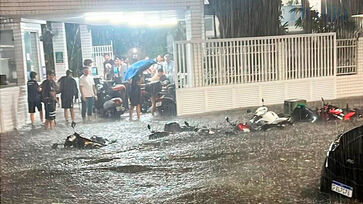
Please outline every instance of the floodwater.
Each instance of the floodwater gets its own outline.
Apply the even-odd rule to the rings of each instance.
[[[131,122],[125,119],[118,121],[105,121],[77,124],[76,131],[89,138],[94,135],[117,141],[100,149],[87,150],[51,149],[53,143],[63,143],[66,137],[72,133],[72,129],[59,121],[56,130],[51,132],[43,130],[39,126],[34,129],[26,127],[17,132],[1,136],[1,203],[169,203],[273,203],[277,202],[290,203],[331,203],[350,202],[348,199],[319,192],[319,178],[326,150],[339,133],[363,123],[363,121],[333,121],[326,123],[299,123],[281,130],[276,130],[254,133],[242,133],[238,135],[215,134],[211,135],[202,135],[192,132],[185,132],[154,140],[149,140],[146,125],[152,123],[152,128],[162,130],[165,119],[154,120],[150,115],[143,115],[141,121]],[[181,122],[186,120],[192,125],[223,128],[227,130],[229,126],[224,122],[224,116],[220,113],[200,117],[178,118],[172,120]],[[233,111],[227,113],[231,118],[243,121],[253,115],[244,111]]]

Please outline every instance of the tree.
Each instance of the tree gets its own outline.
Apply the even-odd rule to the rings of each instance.
[[[284,33],[283,25],[282,27],[281,22],[281,0],[209,0],[210,5],[209,6],[210,8],[218,18],[220,23],[220,28],[221,37],[224,38],[245,37],[250,36],[257,36],[276,35]]]
[[[343,1],[335,0],[328,1],[324,0],[322,2],[322,12],[320,15],[317,11],[310,9],[308,0],[301,0],[302,8],[294,8],[289,12],[302,13],[301,17],[296,21],[295,25],[304,29],[305,33],[309,33],[313,32],[317,33],[326,32],[336,32],[338,38],[349,38],[354,37],[357,27],[351,16],[360,12],[363,7],[362,3],[358,0]]]

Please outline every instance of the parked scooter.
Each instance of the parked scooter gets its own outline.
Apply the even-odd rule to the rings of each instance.
[[[326,120],[325,121],[338,119],[339,120],[351,120],[351,119],[356,117],[361,118],[363,114],[362,111],[361,111],[357,109],[349,109],[348,106],[344,109],[332,105],[325,102],[323,98],[322,99],[323,108],[317,110],[317,112],[320,116],[322,120]]]
[[[125,112],[124,101],[126,97],[126,86],[122,84],[113,84],[113,81],[106,81],[102,83],[98,78],[97,81],[95,79],[96,84],[98,100],[95,103],[95,107],[98,111],[103,117],[112,118],[118,118]]]
[[[175,85],[170,83],[168,80],[165,80],[161,82],[159,81],[153,82],[146,84],[142,92],[142,96],[143,102],[141,106],[141,108],[142,112],[146,113],[151,106],[151,102],[150,99],[151,95],[156,95],[156,111],[158,111],[159,112],[161,116],[175,116],[176,114],[175,89]]]
[[[156,100],[156,108],[158,112],[159,112],[161,116],[175,116],[176,114],[176,102],[175,89],[175,85],[173,84],[164,83],[163,89],[162,90],[159,94],[158,98]]]

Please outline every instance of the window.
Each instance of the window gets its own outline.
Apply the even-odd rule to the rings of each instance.
[[[14,44],[13,31],[11,30],[0,30],[0,88],[11,86],[16,86],[17,84],[17,73],[15,59],[15,48]]]
[[[42,72],[40,72],[39,57],[38,48],[37,37],[37,33],[35,32],[31,32],[25,31],[24,34],[25,53],[26,63],[27,74],[28,80],[30,79],[29,76],[31,71],[34,71],[38,73],[38,74]]]

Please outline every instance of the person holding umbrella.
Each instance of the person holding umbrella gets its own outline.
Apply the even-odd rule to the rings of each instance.
[[[130,121],[133,120],[133,117],[132,117],[135,106],[136,108],[138,121],[139,120],[140,120],[141,99],[141,83],[142,79],[139,74],[137,74],[132,78],[130,96],[130,100],[131,106],[129,110],[130,117]]]
[[[132,120],[132,116],[134,108],[136,107],[137,111],[138,119],[140,119],[140,115],[141,97],[141,83],[142,79],[140,76],[140,74],[147,69],[152,65],[156,63],[154,60],[148,59],[144,59],[146,60],[141,60],[131,65],[127,71],[124,76],[124,81],[132,80],[131,85],[130,98],[131,106],[129,110],[130,112],[130,120]]]

